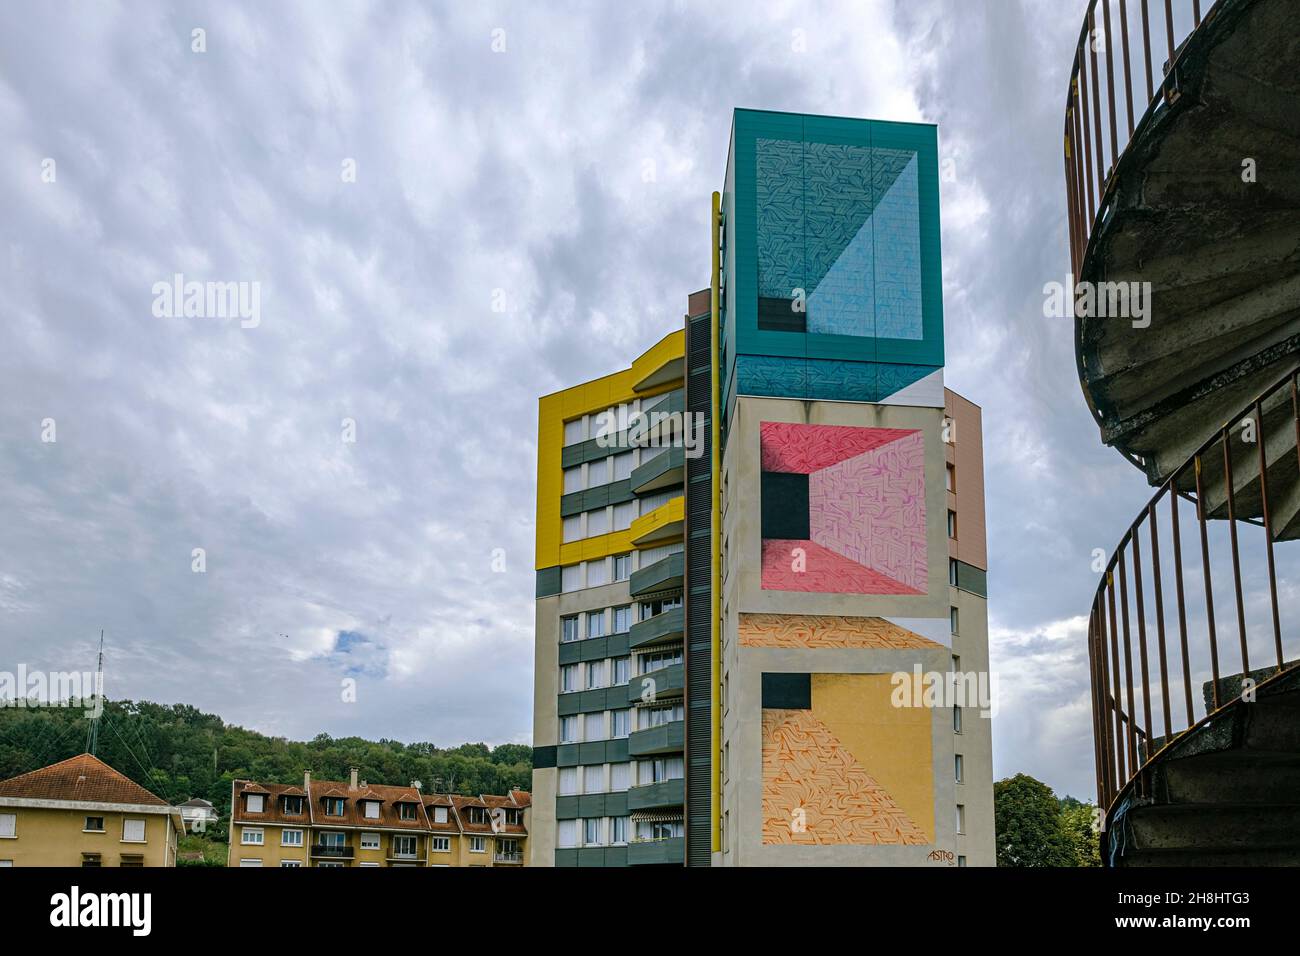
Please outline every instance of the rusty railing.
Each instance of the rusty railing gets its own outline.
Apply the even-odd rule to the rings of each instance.
[[[1076,49],[1069,83],[1064,126],[1064,156],[1069,216],[1068,220],[1072,270],[1077,279],[1091,232],[1110,200],[1113,173],[1133,137],[1134,131],[1154,112],[1178,98],[1177,63],[1189,35],[1214,16],[1220,0],[1108,0],[1090,0]],[[1123,101],[1126,134],[1118,119],[1118,101]],[[1135,114],[1135,102],[1144,112]]]
[[[1270,472],[1287,480],[1286,497],[1300,493],[1300,369],[1294,368],[1216,432],[1166,480],[1127,530],[1107,563],[1089,613],[1088,640],[1098,804],[1105,812],[1131,787],[1144,796],[1150,788],[1149,769],[1158,752],[1237,697],[1233,676],[1252,674],[1251,636],[1255,641],[1257,680],[1286,668],[1285,643],[1294,659],[1300,644],[1292,624],[1284,634],[1285,605],[1280,607],[1275,535],[1300,537],[1300,517],[1278,488],[1270,488]],[[1300,581],[1282,579],[1284,595]],[[1187,538],[1200,541],[1185,549]]]

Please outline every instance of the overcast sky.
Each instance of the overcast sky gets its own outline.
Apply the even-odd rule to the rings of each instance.
[[[1100,442],[1077,383],[1069,320],[1043,319],[1043,284],[1068,270],[1061,148],[1067,70],[1084,3],[1019,2],[746,3],[27,4],[0,9],[0,669],[91,669],[99,629],[106,629],[109,696],[189,703],[263,732],[303,739],[322,732],[440,743],[530,741],[536,397],[615,370],[680,322],[687,293],[708,284],[708,195],[721,186],[731,109],[747,107],[936,123],[950,178],[941,185],[948,385],[984,408],[992,659],[1002,699],[994,731],[996,775],[1025,771],[1079,797],[1093,794],[1083,616],[1096,583],[1091,549],[1109,548],[1150,492],[1140,474]],[[258,321],[157,315],[154,284],[185,278],[259,284]],[[340,699],[345,677],[358,680],[356,703]]]

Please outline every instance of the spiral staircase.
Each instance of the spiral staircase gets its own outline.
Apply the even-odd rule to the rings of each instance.
[[[1089,648],[1099,807],[1104,809],[1103,858],[1109,865],[1300,865],[1300,667],[1300,629],[1289,609],[1300,586],[1300,565],[1285,542],[1300,537],[1300,42],[1300,6],[1291,0],[1164,0],[1091,0],[1076,49],[1066,107],[1064,153],[1072,265],[1075,281],[1099,292],[1092,306],[1076,310],[1076,349],[1081,385],[1104,440],[1142,470],[1157,490],[1115,547],[1089,612]],[[1102,314],[1103,289],[1122,307],[1124,290],[1145,290],[1147,310]]]

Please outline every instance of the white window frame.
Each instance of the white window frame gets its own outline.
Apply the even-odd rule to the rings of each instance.
[[[443,806],[434,807],[434,822],[438,824],[444,824],[448,822],[449,817],[448,812],[448,808]]]
[[[303,847],[305,838],[303,829],[296,829],[282,828],[280,845],[286,847]],[[296,842],[289,838],[291,834],[296,835]]]
[[[265,812],[265,795],[261,794],[248,794],[246,797],[246,811],[250,813],[261,813]],[[256,807],[253,801],[257,801]]]
[[[16,825],[17,815],[13,813],[0,813],[0,839],[16,839]]]
[[[265,844],[264,837],[264,829],[261,827],[241,827],[241,845],[252,846],[262,846]],[[124,838],[123,842],[134,842],[128,841]]]
[[[450,842],[450,837],[446,836],[432,836],[430,848],[432,852],[446,853],[450,853],[451,849]]]
[[[146,820],[142,818],[127,817],[123,819],[123,834],[121,842],[126,843],[131,843],[144,844],[148,842]],[[127,826],[134,824],[138,824],[141,835],[139,839],[130,839],[127,834]]]
[[[359,842],[359,848],[367,850],[376,850],[381,849],[381,835],[377,832],[361,832]]]
[[[483,836],[470,836],[470,852],[475,853],[486,853],[486,838]]]

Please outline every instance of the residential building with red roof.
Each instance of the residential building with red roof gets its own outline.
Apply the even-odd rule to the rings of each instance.
[[[0,866],[152,867],[175,866],[178,835],[183,831],[181,811],[89,753],[85,753],[0,782]]]

